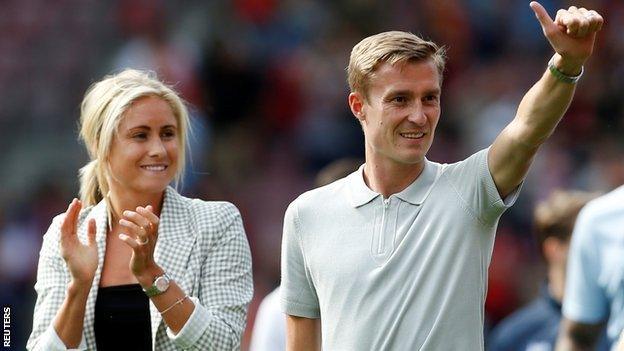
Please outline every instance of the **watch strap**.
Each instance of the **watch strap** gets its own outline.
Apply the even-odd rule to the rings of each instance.
[[[143,290],[145,294],[149,297],[152,297],[157,295],[161,293],[159,289],[154,285],[153,285],[148,288]]]

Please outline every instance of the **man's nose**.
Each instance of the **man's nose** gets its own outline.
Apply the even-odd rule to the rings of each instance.
[[[408,117],[408,121],[409,121],[419,126],[423,126],[425,125],[427,120],[422,104],[420,102],[416,102],[410,111]]]

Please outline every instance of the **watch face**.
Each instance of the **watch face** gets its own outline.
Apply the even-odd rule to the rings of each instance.
[[[164,292],[169,286],[169,279],[165,276],[160,276],[155,280],[154,284],[159,291]]]

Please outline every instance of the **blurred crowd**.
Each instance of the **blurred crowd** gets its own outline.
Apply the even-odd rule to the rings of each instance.
[[[363,135],[348,108],[345,72],[351,47],[367,35],[391,29],[410,31],[447,46],[449,59],[442,93],[442,115],[433,147],[427,158],[439,162],[455,162],[488,145],[513,116],[521,97],[543,72],[552,53],[527,2],[523,0],[447,0],[443,1],[305,0],[180,0],[176,1],[124,0],[105,2],[90,0],[26,0],[2,2],[0,25],[0,127],[7,132],[0,140],[0,180],[0,302],[12,307],[12,332],[14,345],[24,345],[30,329],[35,296],[33,288],[42,236],[54,215],[63,211],[78,191],[77,170],[88,160],[84,148],[76,139],[80,99],[89,85],[108,73],[127,67],[153,70],[175,87],[191,105],[193,125],[190,162],[181,192],[209,200],[227,200],[240,207],[253,255],[255,294],[247,323],[251,326],[259,301],[279,283],[279,258],[283,213],[290,201],[311,186],[317,171],[333,160],[345,157],[363,158]],[[501,220],[491,267],[486,314],[489,327],[533,297],[544,278],[543,266],[532,235],[532,206],[558,187],[604,192],[624,183],[624,64],[624,2],[617,0],[567,1],[543,0],[543,4],[553,16],[557,8],[578,5],[594,8],[604,16],[606,23],[599,37],[595,54],[590,58],[569,112],[536,159],[516,205]],[[247,332],[243,343],[245,349],[251,334]]]

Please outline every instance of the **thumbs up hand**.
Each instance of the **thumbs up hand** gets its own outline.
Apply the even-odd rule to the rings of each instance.
[[[542,5],[535,1],[531,1],[530,5],[542,28],[544,34],[552,47],[560,56],[555,62],[559,69],[571,76],[577,75],[580,71],[582,66],[593,51],[596,34],[602,27],[604,21],[602,16],[596,11],[572,6],[567,10],[560,9],[557,13],[554,22]]]

